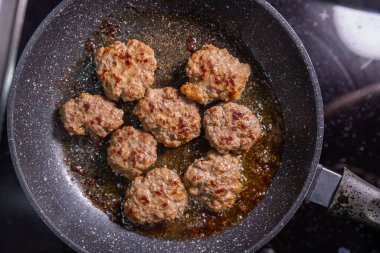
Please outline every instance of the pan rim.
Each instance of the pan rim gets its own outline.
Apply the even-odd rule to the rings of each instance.
[[[323,114],[323,104],[318,80],[311,60],[302,42],[293,29],[281,14],[270,4],[264,0],[254,0],[273,16],[289,36],[299,51],[308,72],[313,89],[315,99],[316,119],[316,138],[314,148],[314,154],[310,166],[308,175],[304,183],[303,188],[289,210],[267,235],[258,242],[246,250],[248,251],[254,251],[258,250],[278,234],[294,215],[303,201],[313,181],[317,169],[322,147],[324,123]],[[7,120],[7,130],[11,157],[17,177],[23,190],[29,201],[38,215],[55,235],[76,251],[81,252],[90,252],[82,247],[66,236],[52,220],[47,217],[29,188],[25,178],[21,171],[16,145],[14,139],[13,123],[14,123],[13,113],[14,109],[16,92],[16,85],[22,72],[24,63],[30,51],[45,29],[56,16],[58,14],[68,6],[74,2],[74,0],[65,0],[60,3],[48,14],[35,31],[24,49],[17,65],[13,79],[8,101]]]
[[[264,0],[255,0],[258,3],[274,17],[284,29],[294,43],[300,53],[304,63],[305,63],[313,88],[316,110],[316,136],[313,159],[312,159],[308,176],[304,183],[303,189],[289,210],[273,229],[270,233],[254,245],[247,250],[250,252],[254,252],[262,247],[278,234],[286,225],[294,215],[299,208],[306,196],[311,186],[317,171],[317,166],[318,166],[322,148],[323,140],[324,128],[323,105],[322,97],[318,80],[314,67],[305,47],[304,46],[301,40],[287,21],[271,4]]]
[[[30,51],[45,29],[55,17],[61,11],[71,4],[75,0],[64,0],[55,7],[45,18],[37,28],[29,40],[22,53],[16,67],[13,78],[8,100],[7,117],[7,129],[8,139],[11,157],[17,177],[24,192],[29,202],[38,215],[54,234],[70,247],[78,252],[90,252],[81,247],[63,233],[61,231],[45,214],[44,210],[39,205],[36,199],[27,185],[24,175],[21,173],[19,161],[17,154],[17,149],[14,140],[14,132],[12,127],[14,120],[13,115],[16,92],[16,84],[23,69],[24,63]]]

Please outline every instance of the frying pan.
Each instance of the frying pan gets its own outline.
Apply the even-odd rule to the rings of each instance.
[[[323,113],[321,96],[315,72],[306,51],[298,37],[286,21],[274,8],[264,1],[209,0],[205,1],[140,0],[134,1],[84,1],[66,0],[56,7],[41,24],[27,45],[17,66],[10,95],[8,109],[8,129],[11,154],[18,177],[25,192],[36,211],[53,232],[74,249],[81,252],[234,252],[258,250],[281,230],[293,215],[305,198],[329,207],[329,211],[336,214],[353,217],[374,225],[379,224],[379,190],[369,185],[348,171],[341,177],[318,165],[323,135]],[[273,89],[281,105],[285,131],[282,163],[264,200],[237,225],[219,234],[207,238],[177,241],[156,239],[139,235],[111,222],[103,212],[93,206],[84,196],[76,183],[71,181],[63,160],[62,145],[53,132],[54,125],[58,124],[55,115],[57,101],[61,101],[65,96],[58,81],[63,69],[67,69],[82,55],[84,42],[94,31],[100,19],[112,11],[121,11],[127,5],[133,7],[136,12],[146,9],[162,12],[196,13],[227,26],[231,36],[249,52],[253,54],[271,80]]]

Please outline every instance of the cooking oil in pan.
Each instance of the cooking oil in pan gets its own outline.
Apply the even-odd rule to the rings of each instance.
[[[264,130],[264,135],[247,153],[240,155],[244,189],[238,196],[235,205],[222,213],[216,214],[201,207],[192,199],[182,216],[173,222],[154,226],[135,226],[122,216],[124,193],[130,182],[126,179],[113,173],[106,161],[106,153],[109,137],[97,142],[85,137],[70,137],[66,135],[62,140],[65,152],[65,160],[76,181],[82,186],[83,192],[95,206],[103,210],[112,220],[128,229],[144,235],[167,239],[189,239],[209,236],[227,229],[240,221],[263,199],[280,164],[283,144],[281,111],[270,84],[251,54],[238,44],[239,39],[212,23],[191,15],[174,13],[136,12],[130,8],[124,12],[110,15],[107,19],[100,22],[99,27],[84,45],[83,57],[70,69],[74,70],[62,78],[66,83],[63,87],[73,87],[68,91],[61,91],[67,99],[85,91],[94,94],[102,94],[102,88],[96,76],[92,53],[101,46],[105,46],[117,39],[123,41],[133,38],[143,41],[154,49],[158,64],[154,87],[172,86],[178,88],[186,81],[185,68],[187,60],[193,51],[200,48],[204,44],[213,44],[221,48],[226,48],[241,61],[251,64],[252,73],[242,97],[238,102],[252,109],[260,120]],[[158,160],[153,167],[164,166],[177,171],[182,176],[186,169],[194,160],[206,154],[211,149],[202,132],[200,137],[178,148],[166,148],[161,145],[158,146]],[[119,103],[118,107],[125,109],[125,124],[142,129],[139,121],[131,114],[135,103]]]

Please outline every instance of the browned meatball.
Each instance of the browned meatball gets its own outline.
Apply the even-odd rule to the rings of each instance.
[[[162,143],[168,147],[177,147],[199,136],[201,127],[201,118],[199,113],[199,109],[195,103],[181,96],[178,90],[170,87],[166,87],[162,89],[149,89],[143,99],[139,101],[134,110],[134,114],[141,120],[144,130],[152,133],[155,137],[157,141]]]
[[[181,87],[181,92],[186,95],[187,98],[194,100],[204,105],[216,100],[230,101],[234,101],[240,98],[245,86],[251,72],[249,65],[240,63],[238,59],[229,54],[228,49],[220,49],[212,45],[204,45],[201,50],[194,53],[189,60],[187,66],[186,71],[190,80]]]
[[[190,195],[196,197],[199,201],[202,204],[214,212],[218,212],[222,211],[235,203],[235,195],[242,191],[242,185],[240,181],[241,173],[240,175],[239,159],[229,154],[219,154],[214,151],[209,151],[206,157],[196,160],[193,164],[189,166],[184,176],[184,182]]]
[[[127,44],[117,41],[107,47],[103,47],[98,50],[95,60],[97,67],[97,72],[99,79],[103,82],[104,91],[107,97],[112,100],[117,101],[121,98],[124,101],[132,101],[140,99],[144,96],[146,89],[152,85],[154,81],[154,72],[158,66],[154,55],[154,51],[147,45],[137,40],[133,39],[127,42]]]
[[[210,144],[220,152],[234,151],[239,152],[248,150],[260,137],[262,133],[260,122],[250,109],[242,105],[230,102],[217,105],[212,107],[206,111],[203,120],[203,124],[205,131],[206,138],[209,140]]]
[[[172,221],[182,214],[188,202],[188,200],[185,188],[178,175],[173,171],[166,168],[156,168],[147,173],[146,177],[139,176],[135,178],[128,190],[127,188],[124,207],[124,214],[130,221],[138,224],[157,223],[168,221]]]
[[[114,130],[121,126],[123,123],[123,110],[117,108],[113,102],[109,101],[98,95],[91,95],[87,93],[82,93],[78,98],[71,99],[62,106],[60,110],[60,114],[65,128],[70,135],[82,135],[89,134],[93,139],[97,139],[100,137],[104,137]]]
[[[130,126],[126,126],[121,129],[116,130],[112,135],[108,149],[108,155],[107,159],[108,163],[113,169],[117,173],[123,174],[126,178],[133,179],[139,175],[153,164],[154,164],[157,158],[157,143],[152,135],[136,129]]]

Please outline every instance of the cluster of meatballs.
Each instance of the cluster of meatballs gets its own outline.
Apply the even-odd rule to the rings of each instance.
[[[125,43],[117,41],[106,47],[98,49],[95,59],[98,78],[102,81],[105,97],[83,93],[78,97],[70,100],[63,105],[60,112],[64,127],[70,135],[89,135],[94,139],[102,138],[113,132],[109,142],[107,162],[115,173],[123,175],[132,181],[125,195],[124,214],[131,221],[138,224],[151,224],[174,220],[184,212],[188,202],[188,194],[196,199],[198,203],[215,212],[220,212],[234,204],[236,196],[242,189],[239,159],[230,153],[247,151],[260,137],[262,133],[260,123],[251,110],[244,106],[233,102],[240,98],[250,74],[250,65],[241,63],[225,49],[220,49],[212,45],[206,45],[192,55],[188,61],[186,70],[189,80],[178,90],[171,87],[152,89],[157,62],[152,48],[138,40],[132,39]],[[155,168],[147,172],[145,176],[140,175],[153,165],[157,158],[157,141],[167,147],[178,147],[200,136],[202,125],[205,131],[205,136],[214,150],[208,152],[206,156],[196,160],[187,169],[182,179],[175,171],[165,167]],[[128,126],[122,127],[124,112],[116,107],[114,102],[120,101],[138,101],[133,113],[140,119],[144,131]],[[217,100],[224,101],[206,110],[202,121],[197,102],[203,106]]]

